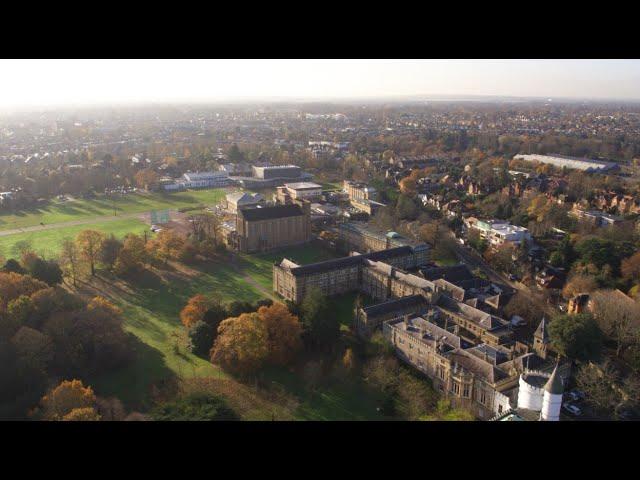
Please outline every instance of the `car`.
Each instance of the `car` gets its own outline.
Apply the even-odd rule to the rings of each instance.
[[[567,395],[571,400],[576,401],[584,400],[585,396],[585,395],[582,391],[575,389],[567,393]]]
[[[562,405],[562,409],[567,413],[570,415],[575,416],[581,416],[582,414],[582,410],[578,407],[575,405],[570,403],[566,403]]]

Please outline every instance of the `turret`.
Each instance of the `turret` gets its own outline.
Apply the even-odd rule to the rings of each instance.
[[[558,364],[556,364],[552,374],[544,388],[541,416],[541,420],[546,421],[558,421],[559,419],[562,402],[562,396],[564,388],[562,380],[558,372]]]
[[[547,350],[549,342],[549,338],[547,330],[547,323],[545,318],[543,317],[538,327],[534,333],[534,338],[533,349],[541,358],[546,359],[547,355]]]

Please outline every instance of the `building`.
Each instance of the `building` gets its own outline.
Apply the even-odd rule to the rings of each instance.
[[[236,214],[239,209],[244,208],[255,207],[259,205],[264,205],[265,201],[264,197],[260,193],[240,192],[226,194],[227,209],[231,214]]]
[[[186,172],[181,179],[172,183],[163,183],[163,189],[170,191],[200,188],[209,188],[224,187],[232,184],[233,182],[226,171],[217,171],[213,172]]]
[[[589,172],[604,172],[612,170],[619,169],[619,165],[614,162],[610,162],[559,155],[518,154],[513,157],[514,160],[521,160],[529,162],[538,162],[552,165],[559,168],[577,169]]]
[[[345,250],[349,251],[353,250],[366,253],[388,249],[407,245],[417,247],[427,248],[426,244],[419,242],[415,242],[405,238],[396,232],[386,232],[378,231],[366,222],[350,222],[338,224],[336,231],[339,239],[342,243]]]
[[[328,296],[357,291],[362,291],[379,300],[385,300],[391,297],[399,297],[420,292],[432,293],[431,283],[415,275],[407,274],[405,270],[418,267],[427,261],[428,248],[414,248],[408,245],[364,254],[354,252],[350,256],[302,266],[285,258],[280,263],[273,266],[273,290],[286,299],[295,302],[301,302],[309,288],[318,288],[323,294]]]
[[[350,200],[356,199],[363,200],[377,200],[377,192],[375,188],[371,187],[364,183],[347,180],[343,180],[343,191],[348,194]]]
[[[263,252],[284,247],[303,244],[311,240],[310,204],[306,202],[301,205],[297,204],[268,206],[242,209],[237,209],[235,238],[233,242],[239,251],[248,253]]]
[[[576,202],[573,207],[569,212],[569,215],[580,220],[588,222],[599,227],[603,227],[617,225],[623,222],[622,218],[597,210],[586,210],[581,208]]]
[[[296,179],[302,177],[302,171],[300,167],[293,165],[276,166],[272,165],[266,165],[264,166],[252,166],[253,176],[258,179],[268,180],[273,179]]]
[[[531,370],[527,368],[519,377],[516,407],[504,412],[492,420],[498,421],[559,421],[564,389],[568,376],[568,370],[566,365],[562,367],[556,364],[551,373],[539,370]]]
[[[474,217],[464,218],[464,223],[467,229],[474,229],[479,232],[480,236],[488,241],[491,246],[500,246],[506,244],[518,246],[524,241],[531,242],[532,238],[527,228],[513,225],[508,222],[501,220],[480,220]]]
[[[283,185],[292,200],[304,200],[315,201],[321,198],[322,192],[322,188],[319,184],[308,182],[296,182],[292,183],[287,183]]]

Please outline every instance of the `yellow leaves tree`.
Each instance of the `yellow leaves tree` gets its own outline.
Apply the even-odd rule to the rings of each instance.
[[[527,210],[528,213],[531,217],[535,217],[537,222],[542,222],[551,210],[553,204],[544,194],[539,194],[532,199]]]
[[[80,255],[90,266],[91,275],[95,277],[95,265],[97,261],[101,246],[105,236],[102,232],[88,229],[80,232],[76,238],[76,243],[78,246]]]
[[[154,250],[158,258],[164,260],[165,266],[169,259],[176,258],[180,255],[185,243],[184,237],[171,230],[162,230],[154,241],[148,243],[148,248]]]
[[[218,329],[218,336],[211,352],[211,361],[222,366],[225,370],[242,375],[252,373],[263,365],[269,354],[267,343],[267,328],[256,312],[243,314],[238,317],[228,318],[221,323]]]
[[[42,415],[47,420],[62,420],[75,409],[93,409],[96,401],[96,397],[91,387],[84,387],[82,381],[73,379],[75,380],[61,382],[58,386],[51,390],[41,399]],[[86,414],[86,412],[77,412],[75,415]]]
[[[96,412],[94,408],[88,407],[82,408],[76,408],[72,410],[67,414],[62,417],[63,421],[101,421],[101,416]]]
[[[190,328],[198,322],[203,320],[206,313],[212,306],[212,301],[201,294],[198,294],[189,299],[187,304],[180,313],[180,317],[181,321],[185,327]]]
[[[160,175],[152,169],[144,169],[137,172],[134,178],[136,182],[136,185],[140,188],[148,189],[158,183],[160,179]]]
[[[270,306],[264,306],[260,307],[257,313],[259,318],[263,323],[266,329],[267,337],[268,360],[272,363],[278,365],[284,365],[291,361],[302,346],[301,338],[302,328],[298,318],[289,311],[286,306],[280,303],[275,303]]]

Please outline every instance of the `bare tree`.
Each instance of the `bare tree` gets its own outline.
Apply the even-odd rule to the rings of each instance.
[[[616,343],[616,356],[619,357],[623,349],[628,346],[638,342],[640,335],[640,305],[624,295],[614,290],[601,290],[594,292],[591,296],[591,306],[594,317],[604,334]]]

